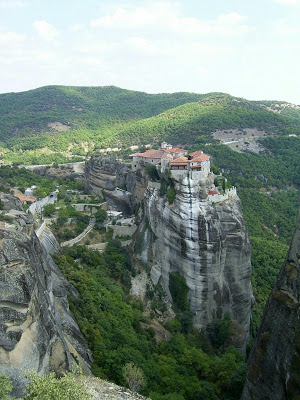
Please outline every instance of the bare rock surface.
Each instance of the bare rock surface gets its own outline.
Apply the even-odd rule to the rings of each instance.
[[[236,195],[221,203],[213,204],[204,197],[206,182],[200,186],[191,179],[185,178],[179,181],[175,181],[176,198],[173,204],[169,204],[165,196],[160,196],[160,187],[150,183],[145,193],[144,204],[144,221],[140,226],[136,235],[135,248],[138,252],[142,261],[151,267],[151,276],[154,284],[160,283],[171,298],[169,287],[170,273],[177,272],[184,276],[189,289],[188,297],[190,302],[190,311],[194,313],[194,326],[200,329],[205,327],[215,317],[222,318],[226,312],[230,312],[232,319],[236,322],[242,333],[234,345],[243,352],[249,335],[251,307],[253,299],[251,280],[250,243],[243,219],[239,199]]]
[[[46,373],[52,370],[59,374],[70,367],[76,360],[82,367],[85,372],[89,373],[89,365],[92,361],[90,352],[84,339],[69,309],[67,294],[78,295],[74,287],[67,282],[39,242],[34,231],[33,217],[23,211],[21,203],[16,197],[0,193],[0,198],[3,205],[0,222],[0,370],[13,378],[15,395],[22,394],[25,382],[22,372],[27,370],[42,373]]]
[[[126,388],[117,385],[97,378],[88,377],[86,380],[88,388],[93,400],[100,400],[104,399],[109,400],[147,400],[149,399],[137,393],[135,393]]]
[[[299,216],[296,229],[289,251],[274,288],[268,300],[258,335],[249,357],[247,378],[242,400],[258,400],[262,399],[267,400],[295,400],[300,398],[300,298],[299,300],[300,289],[300,214]]]

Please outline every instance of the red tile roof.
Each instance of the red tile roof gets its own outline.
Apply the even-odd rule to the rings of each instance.
[[[192,157],[196,157],[204,153],[202,152],[204,151],[197,151],[187,154]]]
[[[209,160],[210,158],[211,157],[205,154],[200,154],[198,155],[194,157],[193,157],[191,161],[199,162],[203,162]]]
[[[166,152],[171,153],[186,153],[186,150],[185,149],[175,148],[171,148],[173,149],[169,149],[165,150]]]
[[[175,148],[171,148],[173,149],[162,150],[164,149],[157,150],[153,149],[149,149],[142,153],[135,153],[131,154],[131,156],[135,156],[143,158],[159,159],[166,158],[166,157],[173,158],[172,154],[182,153],[186,153],[186,149]],[[210,156],[209,156],[205,154],[201,151],[197,151],[189,154],[189,156],[193,158],[190,161],[187,157],[183,156],[177,158],[172,161],[171,160],[171,165],[179,164],[186,165],[191,162],[202,162],[206,161],[210,159]]]
[[[178,158],[177,158],[170,162],[171,165],[187,165],[189,160],[188,159],[187,157],[182,156]]]
[[[168,158],[173,159],[173,156],[170,154],[165,154],[160,158]]]
[[[140,157],[147,158],[152,158],[161,159],[165,152],[164,150],[159,150],[149,149],[142,153],[135,153],[135,155]]]
[[[215,195],[219,193],[215,190],[209,190],[209,195]]]

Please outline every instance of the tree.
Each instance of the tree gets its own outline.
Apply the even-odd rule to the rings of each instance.
[[[67,223],[68,219],[67,217],[63,216],[59,216],[56,221],[56,224],[59,226],[63,226]]]
[[[177,272],[172,272],[169,277],[169,288],[172,298],[173,302],[177,309],[183,312],[188,310],[189,309],[189,305],[187,297],[188,293],[188,287],[185,278]]]
[[[48,204],[43,207],[43,212],[44,216],[52,216],[55,212],[56,210],[54,204]]]
[[[169,204],[173,204],[174,200],[175,200],[176,194],[174,187],[169,187],[166,193],[167,201],[168,199]]]
[[[146,166],[146,170],[150,178],[150,179],[154,180],[158,180],[159,178],[159,176],[155,165],[151,164],[149,164]]]
[[[104,221],[107,217],[107,212],[105,210],[101,209],[99,209],[94,215],[95,219],[96,217],[96,222],[99,222],[100,223]]]
[[[127,383],[131,391],[135,392],[139,392],[145,385],[145,380],[143,372],[140,368],[136,366],[132,363],[127,363],[123,368],[123,376]]]
[[[231,317],[230,313],[225,313],[224,318],[221,320],[214,318],[212,322],[207,325],[207,333],[214,347],[219,348],[224,344],[226,340],[229,336],[231,331],[232,322],[231,321]]]

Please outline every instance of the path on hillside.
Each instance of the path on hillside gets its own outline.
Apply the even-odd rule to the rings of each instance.
[[[94,227],[96,221],[95,218],[91,218],[89,224],[87,227],[83,232],[76,237],[68,241],[64,242],[60,244],[61,247],[70,246],[72,246],[82,240]]]

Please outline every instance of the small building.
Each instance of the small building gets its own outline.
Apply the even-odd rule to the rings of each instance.
[[[132,164],[132,169],[135,170],[139,167],[138,163],[142,161],[144,165],[149,164],[158,165],[165,153],[165,151],[163,150],[159,150],[149,149],[142,153],[135,153],[130,155],[133,157]]]
[[[179,157],[183,156],[187,154],[187,151],[185,149],[175,148],[171,148],[173,149],[168,149],[167,148],[166,153],[170,154],[174,157]]]
[[[17,195],[15,194],[23,204],[31,204],[37,201],[35,200],[37,199],[23,195]]]
[[[173,146],[172,145],[167,143],[168,142],[162,142],[161,145],[161,149],[165,150],[169,150],[172,149]]]
[[[206,155],[201,151],[200,151],[188,154],[188,158],[184,156],[173,159],[170,163],[170,166],[171,170],[185,170],[202,171],[208,174],[210,171],[210,156]]]

